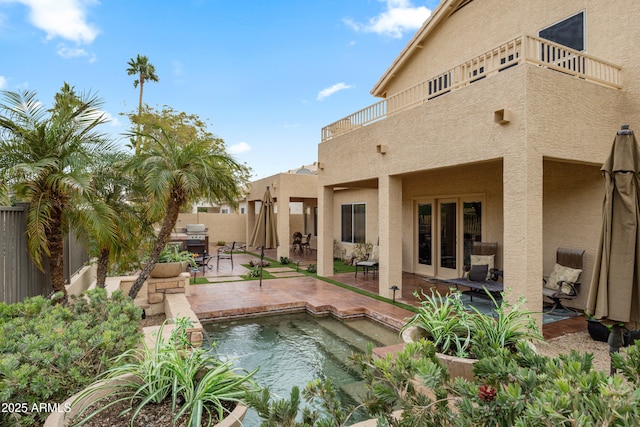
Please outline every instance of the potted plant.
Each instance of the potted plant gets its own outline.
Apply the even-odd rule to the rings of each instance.
[[[191,426],[200,426],[203,420],[210,426],[239,426],[246,412],[244,401],[246,393],[258,390],[251,377],[258,371],[246,372],[234,368],[231,361],[220,361],[210,350],[191,346],[186,332],[190,322],[186,319],[178,319],[169,340],[165,341],[162,334],[166,321],[158,331],[154,346],[150,348],[146,343],[140,348],[130,350],[117,357],[116,366],[110,369],[93,384],[67,402],[70,411],[61,415],[67,421],[75,417],[74,422],[79,426],[91,420],[109,419],[123,425],[132,425],[144,415],[144,423],[156,425],[149,417],[166,417],[168,412],[169,424],[176,425],[181,422]],[[53,423],[49,426],[63,425]]]
[[[598,320],[594,318],[591,314],[585,311],[585,316],[587,320],[587,329],[590,336],[593,340],[604,342],[607,342],[610,333],[610,329],[605,325]]]
[[[513,306],[503,299],[498,303],[492,295],[488,293],[495,306],[491,314],[483,313],[473,306],[467,311],[462,301],[462,294],[459,290],[444,297],[437,291],[430,294],[415,295],[420,299],[420,306],[417,313],[407,321],[401,332],[405,341],[412,342],[425,338],[433,342],[437,350],[439,359],[447,367],[452,377],[461,376],[469,379],[473,377],[473,363],[479,359],[496,355],[504,351],[513,352],[520,341],[529,342],[543,339],[530,312],[521,308],[526,301],[521,297]]]
[[[194,254],[188,251],[181,251],[177,244],[167,244],[160,254],[160,256],[158,260],[150,274],[151,277],[158,278],[165,278],[178,276],[185,271],[188,266],[195,267],[197,266],[194,258]]]

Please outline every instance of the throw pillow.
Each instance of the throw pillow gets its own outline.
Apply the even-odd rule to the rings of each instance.
[[[560,283],[564,281],[576,283],[582,271],[581,269],[573,269],[556,263],[552,272],[544,286],[547,288],[555,290],[559,290],[564,293],[569,295],[573,293],[573,289],[569,285]]]
[[[486,280],[490,280],[490,272],[494,267],[494,263],[495,255],[471,255],[471,266],[478,265],[488,265],[488,270],[486,276]]]
[[[484,282],[487,278],[487,274],[490,267],[486,264],[480,265],[476,264],[471,266],[471,268],[468,274],[468,280],[476,282]]]

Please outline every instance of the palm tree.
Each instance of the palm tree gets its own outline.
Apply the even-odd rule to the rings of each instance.
[[[87,227],[83,229],[83,235],[88,243],[89,253],[97,259],[96,286],[105,287],[106,279],[110,263],[115,262],[126,262],[136,258],[136,254],[145,236],[152,236],[152,226],[145,219],[141,204],[131,202],[131,194],[135,191],[132,176],[124,171],[125,166],[130,158],[129,154],[122,152],[110,152],[97,159],[92,168],[92,186],[97,197],[117,215],[104,218],[113,220],[112,228],[117,231],[115,235],[104,234],[99,227]],[[79,223],[86,224],[81,219]]]
[[[145,116],[143,137],[145,141],[141,148],[139,155],[133,156],[129,167],[141,180],[148,203],[147,207],[150,217],[160,222],[160,227],[147,262],[131,288],[129,295],[134,299],[148,277],[177,222],[178,215],[184,206],[199,200],[218,201],[222,200],[233,202],[238,199],[242,185],[248,180],[249,172],[247,167],[239,164],[226,153],[224,143],[221,139],[215,137],[204,129],[204,124],[197,117],[175,112],[166,106],[161,112],[151,112]]]
[[[159,78],[156,74],[155,67],[148,60],[147,56],[138,54],[136,59],[131,58],[129,62],[127,63],[129,67],[127,70],[128,75],[136,75],[139,77],[134,82],[134,88],[140,87],[139,99],[138,118],[140,119],[142,115],[143,97],[144,84],[147,81],[159,82]],[[140,149],[139,142],[139,137],[136,137],[135,153],[138,154]],[[140,133],[140,123],[138,123],[138,133]]]
[[[69,220],[73,215],[105,235],[113,234],[114,230],[102,219],[111,217],[112,212],[96,199],[91,184],[89,167],[93,159],[112,148],[112,142],[96,128],[107,121],[99,109],[102,101],[90,94],[77,96],[74,89],[66,83],[56,95],[53,107],[48,110],[37,100],[35,92],[2,92],[4,100],[0,104],[0,186],[7,185],[16,199],[30,202],[27,218],[27,234],[28,250],[33,261],[43,271],[48,264],[52,288],[56,292],[63,292],[65,301],[67,296],[65,285],[63,258],[64,248],[63,238],[68,232],[70,227],[77,227],[80,223]]]

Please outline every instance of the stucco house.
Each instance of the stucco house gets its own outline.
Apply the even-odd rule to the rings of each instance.
[[[307,165],[253,181],[249,185],[249,189],[246,200],[247,207],[246,224],[246,242],[249,242],[259,211],[266,188],[269,187],[274,203],[274,208],[280,245],[277,248],[277,257],[291,257],[291,238],[294,232],[300,232],[304,235],[311,234],[310,248],[316,249],[317,223],[318,214],[317,195],[318,187],[317,178],[318,168],[317,163]]]
[[[318,150],[318,194],[319,207],[318,274],[332,275],[333,239],[347,245],[360,239],[379,244],[379,294],[391,297],[391,285],[401,286],[403,271],[436,278],[460,277],[472,240],[498,243],[497,265],[504,270],[505,289],[527,298],[531,310],[542,307],[542,276],[551,272],[558,246],[585,249],[581,295],[572,303],[578,310],[585,306],[600,230],[603,182],[599,169],[609,153],[616,132],[623,123],[640,130],[640,56],[636,48],[640,35],[640,3],[635,0],[608,2],[597,0],[481,0],[443,0],[380,78],[371,91],[378,102],[324,127]]]

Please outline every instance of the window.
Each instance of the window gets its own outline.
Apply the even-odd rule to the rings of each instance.
[[[365,243],[366,239],[365,232],[366,221],[365,220],[366,208],[364,203],[357,204],[345,204],[341,205],[341,242],[358,243]]]
[[[227,214],[229,213],[229,209],[227,208],[222,208],[221,211],[222,214]]]
[[[240,213],[243,214],[245,213],[245,208],[243,207],[240,208]]]
[[[539,32],[540,37],[576,50],[581,51],[585,51],[585,46],[584,33],[585,35],[584,21],[585,13],[583,11],[544,29]]]

